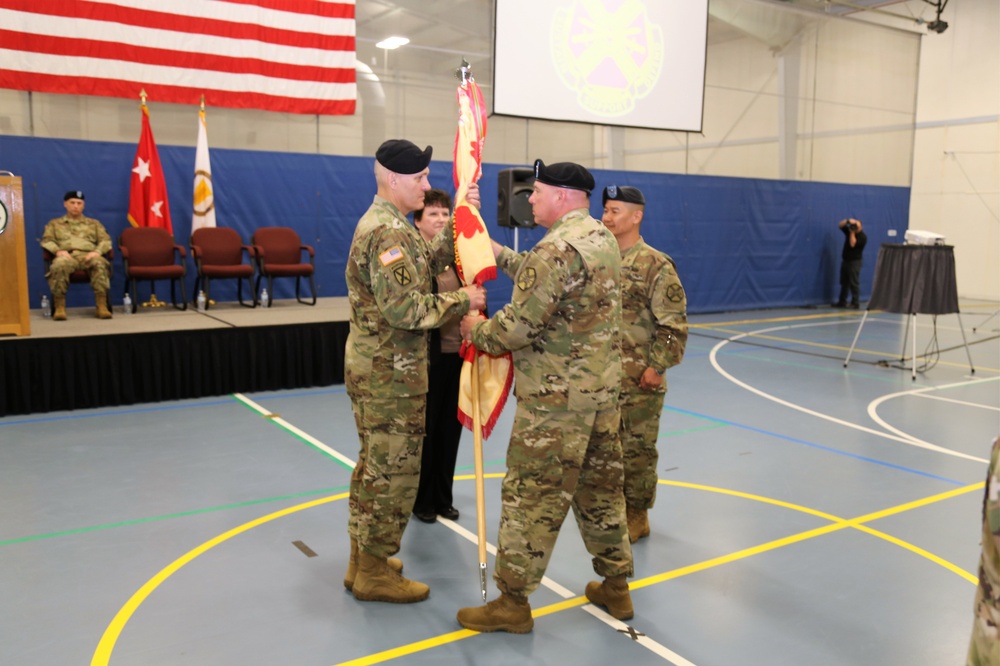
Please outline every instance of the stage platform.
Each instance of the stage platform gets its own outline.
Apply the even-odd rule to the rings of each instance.
[[[302,305],[294,299],[274,301],[271,308],[244,308],[236,302],[219,302],[205,312],[181,311],[172,307],[144,308],[126,317],[118,306],[111,320],[96,319],[93,307],[68,308],[68,320],[59,322],[43,317],[40,308],[31,310],[31,336],[0,336],[0,416],[122,405],[257,391],[324,386],[343,382],[343,355],[348,331],[349,305],[347,297],[319,299],[316,306]]]

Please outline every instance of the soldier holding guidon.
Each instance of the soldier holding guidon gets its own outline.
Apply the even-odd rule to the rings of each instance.
[[[375,173],[378,189],[372,205],[358,222],[349,253],[346,275],[351,312],[345,355],[345,381],[360,438],[360,451],[351,481],[349,507],[350,560],[344,583],[358,600],[406,603],[427,599],[429,586],[401,576],[402,563],[395,557],[414,504],[418,486],[428,384],[428,330],[439,326],[451,317],[485,307],[485,289],[474,284],[446,293],[433,294],[432,280],[455,258],[450,224],[428,245],[405,216],[424,206],[432,149],[421,150],[408,140],[385,141],[376,152]],[[478,188],[471,190],[469,200],[478,206]]]
[[[625,522],[622,457],[618,435],[621,362],[619,339],[621,316],[618,246],[606,228],[587,213],[594,179],[584,167],[571,163],[546,164],[537,159],[531,204],[535,221],[549,230],[531,251],[520,254],[494,244],[499,266],[516,283],[510,303],[488,320],[472,315],[462,318],[463,337],[488,354],[513,353],[517,406],[507,454],[507,472],[500,491],[502,504],[494,578],[502,595],[480,608],[462,608],[456,617],[462,626],[477,631],[530,632],[534,625],[527,597],[540,585],[564,518],[572,507],[584,542],[593,559],[594,571],[605,580],[587,584],[586,597],[620,620],[634,616],[626,577],[633,574],[632,555]]]

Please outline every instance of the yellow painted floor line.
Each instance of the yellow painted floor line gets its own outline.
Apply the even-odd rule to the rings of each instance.
[[[149,595],[172,575],[199,556],[231,538],[265,523],[293,513],[337,500],[348,498],[349,493],[340,493],[283,509],[266,515],[243,524],[217,536],[184,554],[165,567],[142,586],[126,603],[118,612],[103,634],[91,662],[92,666],[106,666],[109,662],[113,648],[126,624],[137,609]]]
[[[953,572],[974,584],[979,581],[976,576],[925,550],[902,540],[869,527],[863,524],[982,489],[985,483],[980,482],[851,519],[845,519],[807,507],[748,493],[692,483],[659,480],[660,484],[718,493],[774,505],[830,520],[831,524],[812,529],[656,575],[633,581],[629,586],[632,591],[716,567],[844,529],[853,528],[883,539],[923,557]],[[336,666],[368,666],[475,636],[478,632],[462,630],[341,663]],[[534,619],[589,603],[585,596],[579,596],[531,611]]]
[[[974,583],[978,580],[974,575],[923,549],[864,525],[866,523],[982,489],[983,483],[973,484],[851,519],[845,519],[807,507],[744,492],[692,483],[660,480],[661,484],[728,495],[790,509],[829,520],[832,524],[809,530],[632,582],[629,588],[638,589],[719,566],[847,528],[855,528],[887,541],[926,558]],[[147,597],[173,574],[202,554],[233,537],[263,524],[296,512],[348,497],[346,492],[282,509],[243,524],[216,537],[189,551],[160,571],[137,591],[118,612],[103,634],[92,660],[92,666],[106,666],[109,662],[113,648],[127,622]],[[479,632],[460,630],[342,663],[341,666],[379,663],[474,636]],[[534,610],[532,616],[538,618],[588,603],[585,597],[579,596]]]

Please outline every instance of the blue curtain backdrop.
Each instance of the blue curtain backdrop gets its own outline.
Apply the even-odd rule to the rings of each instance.
[[[689,312],[703,312],[827,304],[839,293],[838,274],[843,236],[835,224],[848,215],[863,220],[869,240],[862,272],[862,298],[870,294],[878,248],[882,242],[900,242],[908,223],[909,188],[593,170],[598,185],[591,202],[591,214],[601,217],[600,189],[610,184],[639,186],[648,201],[641,233],[648,243],[672,255],[688,294]],[[316,250],[316,281],[320,297],[346,296],[344,277],[347,253],[356,222],[368,207],[375,192],[372,158],[211,149],[218,224],[236,229],[247,243],[256,227],[291,226]],[[86,193],[86,215],[102,221],[114,241],[126,226],[130,177],[136,144],[0,136],[0,169],[11,171],[23,179],[29,282],[32,307],[47,290],[39,243],[46,221],[63,214],[62,197],[66,190],[79,189]],[[195,148],[160,145],[159,151],[165,172],[175,239],[187,248],[190,232]],[[497,172],[510,165],[486,164],[481,182],[483,214],[492,237],[507,246],[528,249],[543,235],[544,229],[515,230],[496,227]],[[508,302],[512,284],[503,276],[488,286],[491,312]],[[451,163],[435,161],[431,166],[431,184],[451,192]],[[125,282],[118,254],[112,284],[114,303],[120,304]],[[215,300],[236,300],[235,282],[213,283]],[[69,291],[68,305],[80,306],[94,303],[88,290],[78,287]],[[273,298],[292,298],[294,281],[278,280]],[[188,256],[187,290],[193,289],[194,268]],[[156,287],[161,300],[170,296],[167,283]]]

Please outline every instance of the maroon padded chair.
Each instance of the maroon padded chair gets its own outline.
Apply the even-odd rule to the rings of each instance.
[[[88,272],[83,269],[79,269],[70,274],[69,280],[70,284],[90,284],[90,277]],[[43,262],[45,269],[45,275],[48,275],[51,263],[55,257],[52,253],[42,247]],[[109,280],[113,275],[113,269],[114,249],[112,248],[102,256],[109,262]],[[112,309],[110,289],[107,293],[107,306],[110,312]],[[50,304],[50,314],[54,314],[55,306],[54,298]]]
[[[257,304],[253,281],[254,268],[253,264],[254,252],[252,247],[244,244],[238,233],[234,229],[218,227],[207,227],[195,230],[190,237],[190,247],[196,270],[196,277],[193,294],[196,300],[199,289],[203,284],[206,300],[206,310],[210,307],[211,298],[210,285],[212,279],[236,279],[240,306],[255,308]],[[251,292],[251,303],[244,303],[242,289],[245,279]],[[250,263],[243,263],[244,252]]]
[[[187,301],[183,281],[186,271],[185,259],[186,251],[182,246],[175,244],[173,236],[165,229],[153,227],[131,227],[124,229],[119,238],[119,247],[122,257],[126,280],[126,288],[131,294],[133,312],[137,310],[138,301],[136,290],[136,281],[149,281],[153,290],[156,280],[170,280],[171,288],[171,301],[174,307],[180,310],[187,310]],[[180,289],[183,306],[177,306],[175,286],[181,281]]]
[[[264,227],[256,230],[252,238],[256,259],[257,273],[255,293],[259,291],[261,279],[267,276],[269,298],[268,308],[273,302],[273,277],[296,277],[295,293],[297,301],[304,304],[315,305],[317,300],[314,278],[314,251],[312,247],[301,244],[300,237],[293,229],[286,227]],[[304,301],[300,296],[300,285],[302,277],[308,277],[312,294],[312,302]],[[302,251],[308,253],[308,263],[302,263]]]

